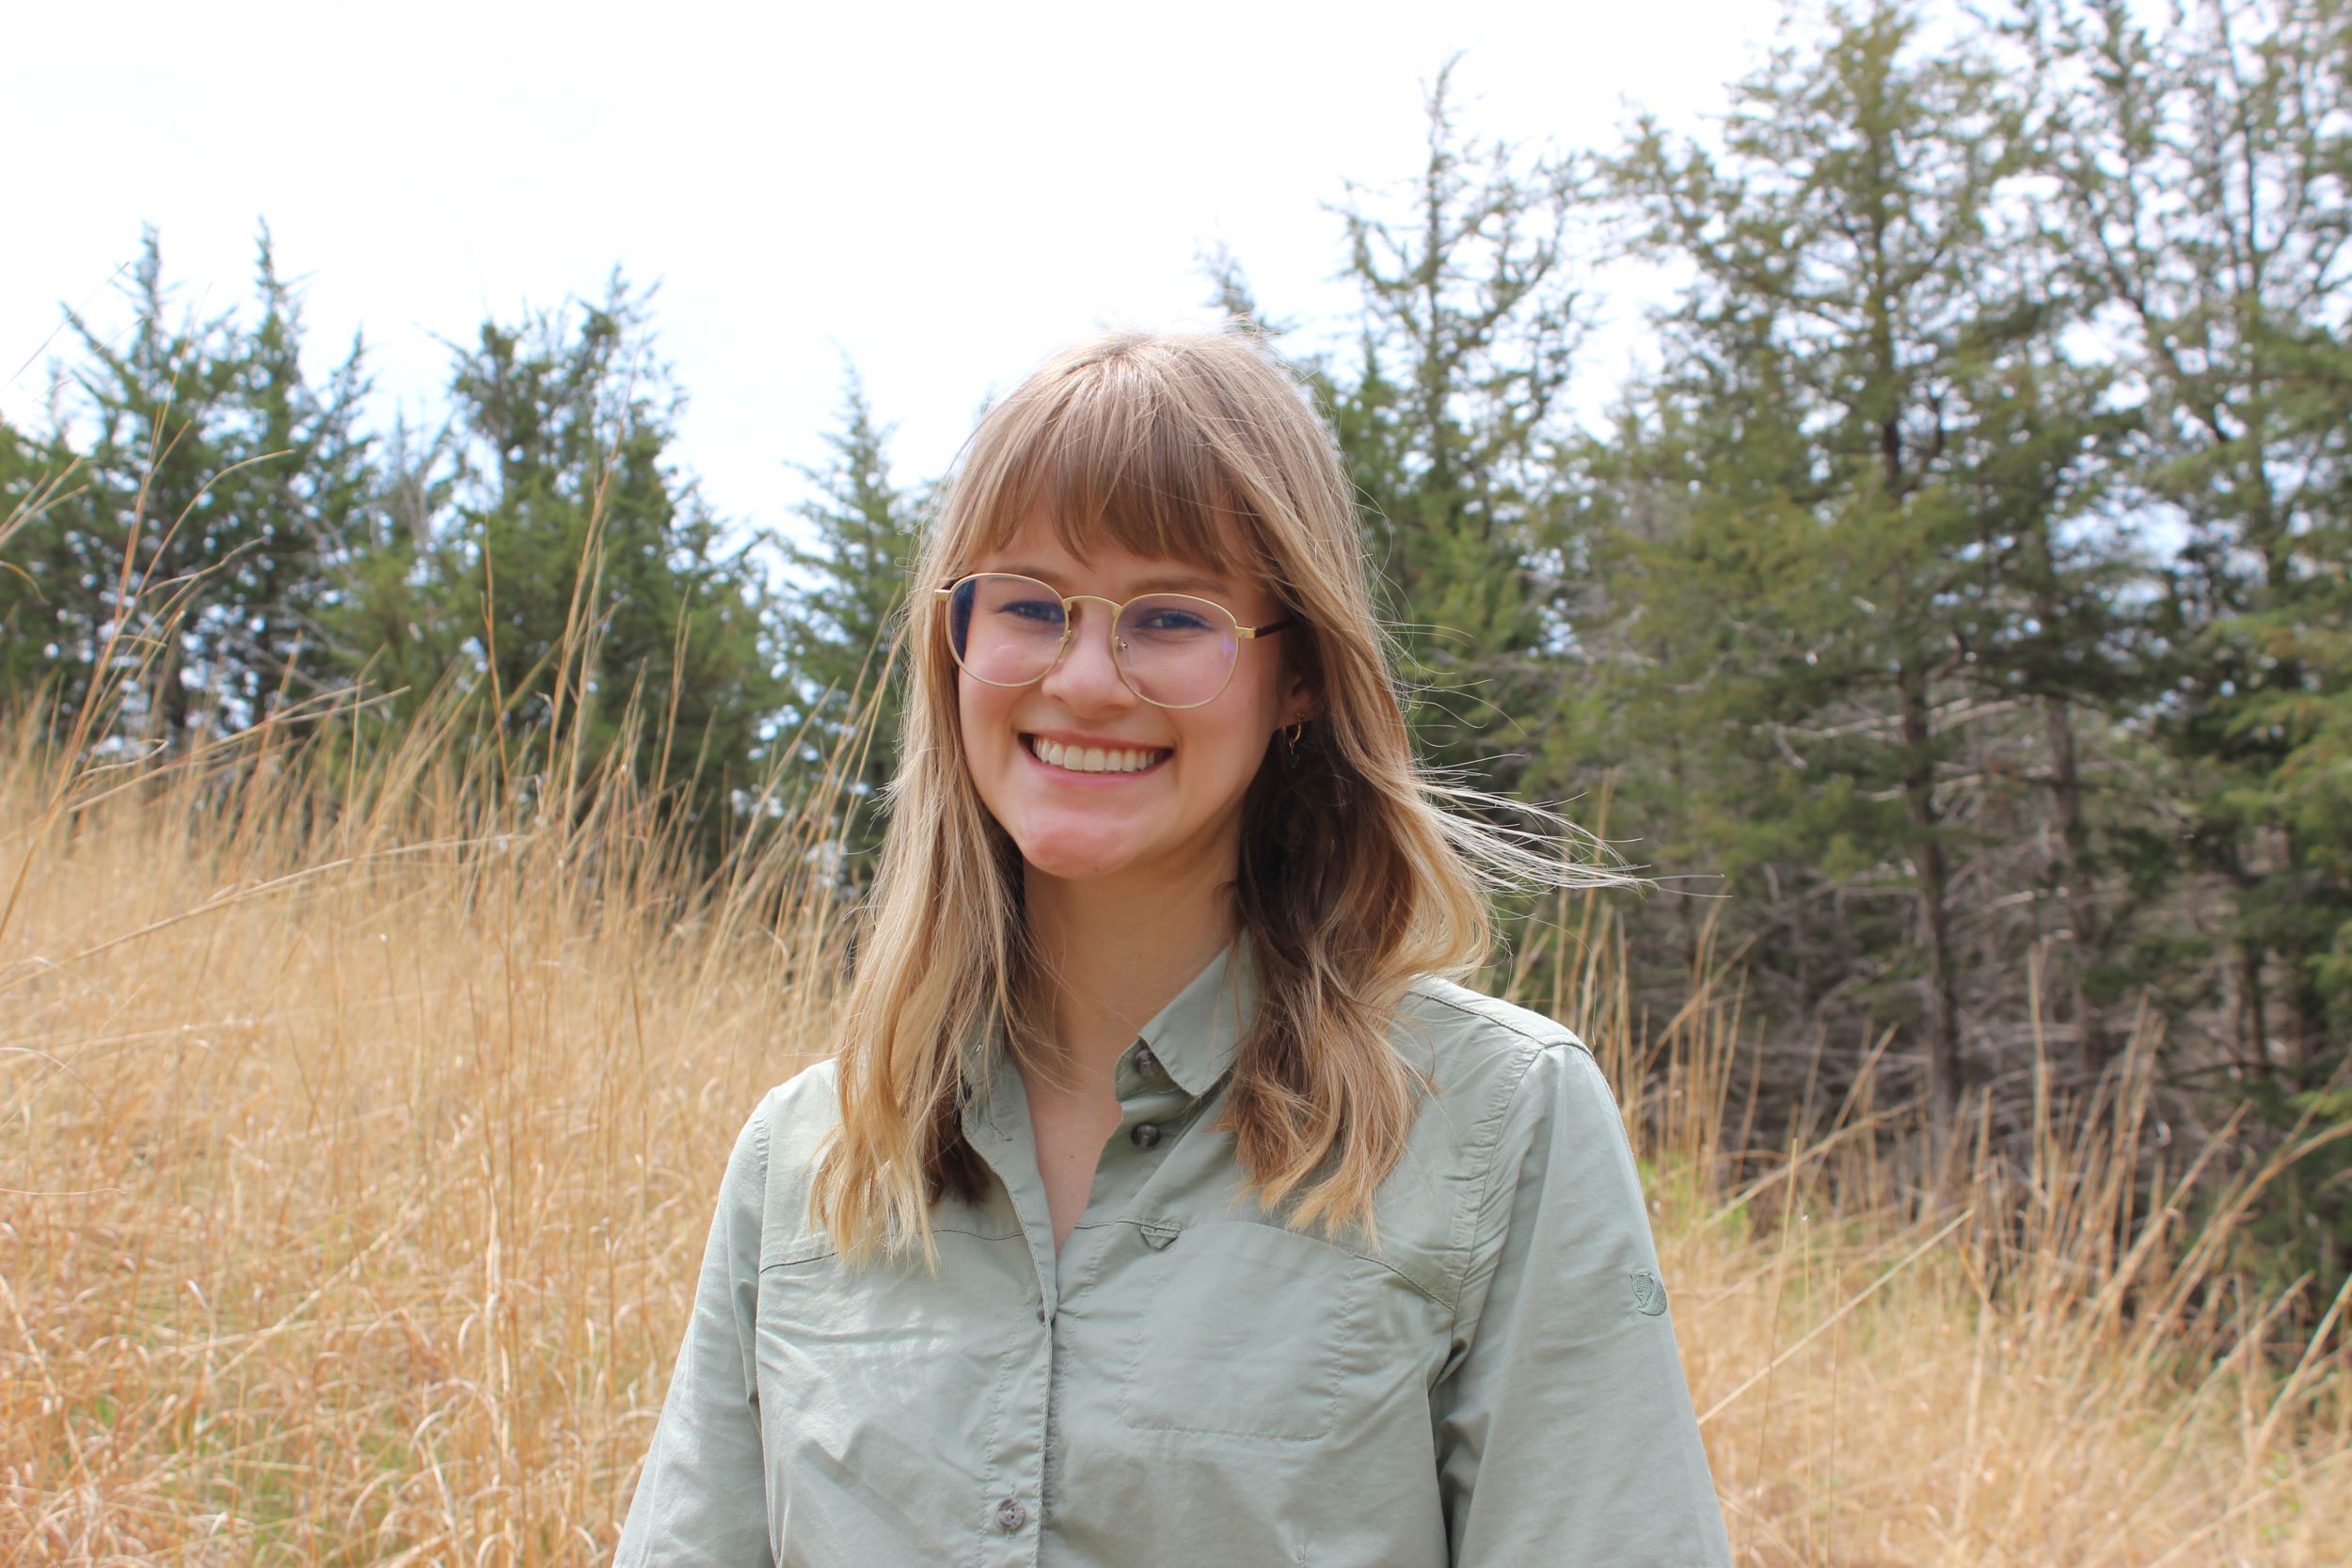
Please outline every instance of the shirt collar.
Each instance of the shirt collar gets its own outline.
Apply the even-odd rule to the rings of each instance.
[[[1207,1093],[1231,1068],[1243,1037],[1254,1018],[1259,998],[1259,978],[1248,940],[1237,935],[1141,1029],[1141,1039],[1179,1086],[1196,1099]]]
[[[1163,1065],[1172,1082],[1196,1100],[1208,1093],[1231,1068],[1242,1038],[1254,1019],[1260,995],[1258,970],[1246,937],[1236,936],[1141,1028],[1140,1040]],[[1004,1048],[1000,1022],[992,1015],[967,1039],[962,1050],[966,1077],[982,1101],[1012,1076],[1009,1058]]]

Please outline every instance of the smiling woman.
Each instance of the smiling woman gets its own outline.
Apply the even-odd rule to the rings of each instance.
[[[1338,454],[1302,390],[1245,334],[1099,337],[1051,360],[989,413],[964,451],[922,557],[905,629],[914,672],[881,872],[835,1055],[774,1089],[746,1121],[721,1193],[694,1310],[620,1545],[621,1563],[1501,1564],[1558,1561],[1698,1568],[1729,1560],[1629,1149],[1609,1088],[1585,1048],[1558,1022],[1467,988],[1493,938],[1483,884],[1595,879],[1441,808],[1450,793],[1416,772]]]

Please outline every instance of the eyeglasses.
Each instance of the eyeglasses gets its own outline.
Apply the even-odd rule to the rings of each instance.
[[[950,647],[958,665],[977,681],[998,687],[1023,687],[1040,681],[1057,665],[1073,639],[1075,604],[1089,599],[1111,607],[1110,644],[1114,664],[1127,688],[1145,702],[1169,708],[1197,707],[1216,699],[1231,682],[1241,641],[1266,635],[1295,624],[1291,616],[1255,626],[1239,626],[1232,612],[1214,601],[1184,594],[1156,593],[1120,603],[1095,595],[1065,595],[1041,579],[1009,573],[977,573],[932,592],[946,603]]]

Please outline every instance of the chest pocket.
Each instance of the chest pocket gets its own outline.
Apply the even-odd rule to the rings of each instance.
[[[1136,1284],[1148,1297],[1127,1356],[1120,1414],[1128,1426],[1143,1430],[1308,1443],[1328,1435],[1338,1424],[1343,1386],[1360,1355],[1369,1264],[1339,1249],[1272,1226],[1216,1220],[1190,1226],[1136,1261]]]
[[[789,1499],[812,1480],[830,1509],[866,1508],[883,1518],[909,1497],[934,1494],[947,1476],[974,1481],[993,1415],[993,1394],[1037,1326],[1011,1267],[1026,1270],[1025,1242],[941,1231],[939,1275],[927,1275],[919,1260],[880,1260],[862,1270],[851,1269],[829,1248],[780,1245],[759,1274],[756,1356],[771,1483]]]

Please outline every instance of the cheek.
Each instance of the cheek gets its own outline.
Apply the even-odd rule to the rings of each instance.
[[[1198,721],[1180,731],[1180,744],[1188,745],[1194,759],[1196,779],[1221,793],[1245,788],[1264,759],[1266,733],[1270,724],[1271,694],[1245,687],[1237,680],[1233,688],[1209,707],[1200,710]]]
[[[959,718],[962,739],[967,752],[986,753],[1007,736],[1005,691],[972,680],[959,672],[957,679]]]
[[[1013,763],[1007,715],[1003,712],[996,689],[962,677],[959,672],[957,704],[962,770],[983,811],[1001,823],[1011,805],[1008,769]]]
[[[1226,695],[1232,700],[1223,723],[1229,736],[1228,744],[1256,753],[1262,751],[1264,737],[1270,733],[1279,710],[1279,698],[1274,671],[1252,671],[1246,681],[1239,673]],[[1220,701],[1219,708],[1228,705]]]

